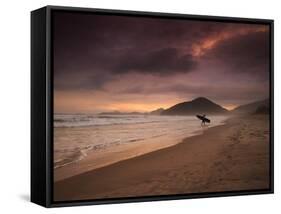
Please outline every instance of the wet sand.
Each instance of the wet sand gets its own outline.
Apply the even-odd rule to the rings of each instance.
[[[253,115],[242,119],[238,117],[229,119],[226,124],[208,129],[201,135],[187,138],[180,143],[176,145],[136,157],[115,163],[111,165],[80,174],[54,183],[54,201],[79,200],[124,197],[177,194],[189,193],[210,192],[263,189],[269,189],[269,120],[267,115]]]

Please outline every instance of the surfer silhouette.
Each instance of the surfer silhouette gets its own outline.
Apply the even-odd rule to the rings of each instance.
[[[201,125],[204,126],[207,124],[205,123],[210,123],[211,122],[210,119],[206,118],[206,115],[204,114],[202,115],[196,115],[197,118],[201,120]]]

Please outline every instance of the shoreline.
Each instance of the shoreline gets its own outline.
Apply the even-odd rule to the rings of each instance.
[[[181,143],[188,138],[204,134],[204,132],[208,130],[216,127],[225,125],[227,120],[231,118],[229,117],[224,119],[224,120],[220,122],[221,124],[212,125],[209,127],[210,125],[194,131],[188,136],[176,141],[171,141],[164,139],[170,143],[163,144],[158,142],[158,143],[153,142],[153,143],[148,142],[134,145],[136,144],[127,145],[125,149],[118,148],[114,151],[108,150],[110,151],[102,151],[102,153],[96,151],[92,152],[91,151],[80,160],[69,163],[62,167],[54,168],[54,181],[56,182],[64,180],[84,173],[90,171],[106,167],[119,162],[129,160],[133,158],[141,156],[146,154],[171,147]]]
[[[268,187],[269,165],[267,164],[269,152],[269,146],[264,143],[264,137],[269,134],[266,132],[267,126],[264,122],[263,118],[253,116],[246,119],[237,118],[228,118],[225,124],[212,127],[207,130],[202,134],[189,137],[174,145],[131,158],[119,161],[115,163],[80,174],[54,183],[54,201],[67,200],[97,199],[102,198],[160,195],[214,191],[222,191],[250,189],[259,189]],[[253,150],[252,145],[247,142],[252,140],[256,143],[257,151]],[[254,120],[258,125],[255,131],[250,125]],[[251,135],[254,133],[258,134],[262,130],[264,130],[265,135]],[[248,145],[249,149],[245,150]]]

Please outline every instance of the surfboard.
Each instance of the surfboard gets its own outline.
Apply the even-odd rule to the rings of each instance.
[[[198,119],[202,120],[202,122],[210,123],[211,121],[207,118],[200,115],[196,115]]]

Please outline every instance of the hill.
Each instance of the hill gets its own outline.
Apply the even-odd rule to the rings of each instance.
[[[250,103],[245,105],[242,105],[236,108],[231,111],[232,113],[245,114],[254,113],[259,110],[260,111],[262,109],[269,109],[269,99],[267,99],[265,100],[259,101]]]
[[[158,108],[160,109],[157,109],[153,111],[149,112],[149,114],[154,115],[159,115],[165,110],[162,108]]]
[[[199,97],[191,101],[180,103],[177,104],[165,110],[160,114],[165,115],[186,115],[207,114],[224,114],[228,113],[228,110],[213,102],[208,99],[203,97]]]

